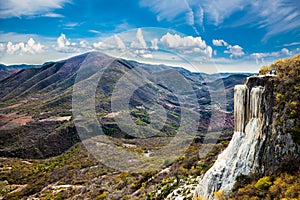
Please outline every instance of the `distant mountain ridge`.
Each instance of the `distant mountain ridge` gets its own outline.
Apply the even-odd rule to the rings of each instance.
[[[30,65],[26,64],[12,65],[8,65],[0,64],[0,81],[21,70],[31,68],[39,68],[44,65]]]
[[[128,62],[136,66],[138,66],[146,68],[154,68],[150,71],[156,70],[154,71],[160,71],[165,70],[171,68],[175,69],[185,75],[199,77],[200,74],[206,80],[214,81],[221,78],[225,78],[232,75],[241,75],[250,76],[254,75],[254,73],[242,72],[223,72],[211,74],[209,74],[201,72],[191,72],[185,68],[179,67],[168,66],[163,64],[157,65],[146,64],[131,60],[128,60]],[[51,64],[54,64],[56,62],[51,61],[40,64],[20,64],[10,65],[0,64],[0,76],[2,72],[6,72],[6,73],[10,71],[12,72],[16,72],[20,70],[32,68],[40,68],[44,66],[47,66]],[[88,55],[89,53],[85,54],[82,55]],[[4,79],[0,77],[0,80]]]
[[[18,70],[20,70],[30,68],[38,68],[44,65],[36,65],[24,64],[12,65],[8,65],[0,64],[0,71]]]

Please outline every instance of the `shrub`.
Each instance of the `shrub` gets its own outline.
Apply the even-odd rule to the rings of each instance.
[[[272,72],[272,68],[269,66],[262,66],[259,71],[259,74],[264,75],[265,75]]]
[[[259,190],[268,190],[272,185],[272,181],[271,177],[267,176],[265,177],[264,177],[258,180],[256,184],[255,183],[255,188]]]
[[[214,192],[214,199],[217,200],[224,200],[228,199],[226,196],[225,192],[223,190],[219,190],[219,191]]]
[[[108,192],[106,191],[101,194],[97,196],[97,199],[101,200],[106,198],[108,196]]]

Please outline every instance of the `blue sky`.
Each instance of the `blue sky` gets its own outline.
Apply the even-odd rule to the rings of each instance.
[[[193,71],[217,72],[222,71],[256,72],[260,66],[269,64],[276,59],[292,56],[300,52],[300,2],[293,0],[226,0],[117,0],[48,0],[8,0],[0,2],[0,63],[11,64],[22,63],[37,64],[52,60],[58,60],[89,51],[101,51],[112,55],[149,63],[163,63],[176,66],[183,66]]]

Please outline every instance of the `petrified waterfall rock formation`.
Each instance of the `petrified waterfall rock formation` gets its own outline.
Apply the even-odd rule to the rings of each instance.
[[[292,154],[299,158],[300,152],[300,148],[292,140],[290,134],[286,133],[279,133],[276,129],[276,123],[272,122],[273,114],[273,106],[274,102],[273,85],[276,77],[266,76],[258,77],[249,77],[244,85],[239,85],[235,86],[234,101],[234,106],[235,128],[233,137],[228,146],[218,157],[215,163],[206,173],[197,186],[194,196],[199,196],[210,199],[213,199],[214,192],[220,190],[227,191],[231,190],[238,176],[242,175],[248,175],[252,173],[256,173],[262,175],[271,173],[277,169],[284,160],[288,160]]]

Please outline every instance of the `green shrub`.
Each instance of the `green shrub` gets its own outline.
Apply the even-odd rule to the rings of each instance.
[[[106,199],[108,195],[108,192],[106,191],[104,192],[96,197],[98,198],[96,199],[103,200],[101,199]]]
[[[259,71],[259,74],[264,75],[265,75],[272,72],[272,68],[269,66],[262,66]]]
[[[255,183],[255,188],[259,190],[268,190],[272,185],[272,181],[271,177],[267,176],[265,177],[264,177],[258,180],[256,184]]]

